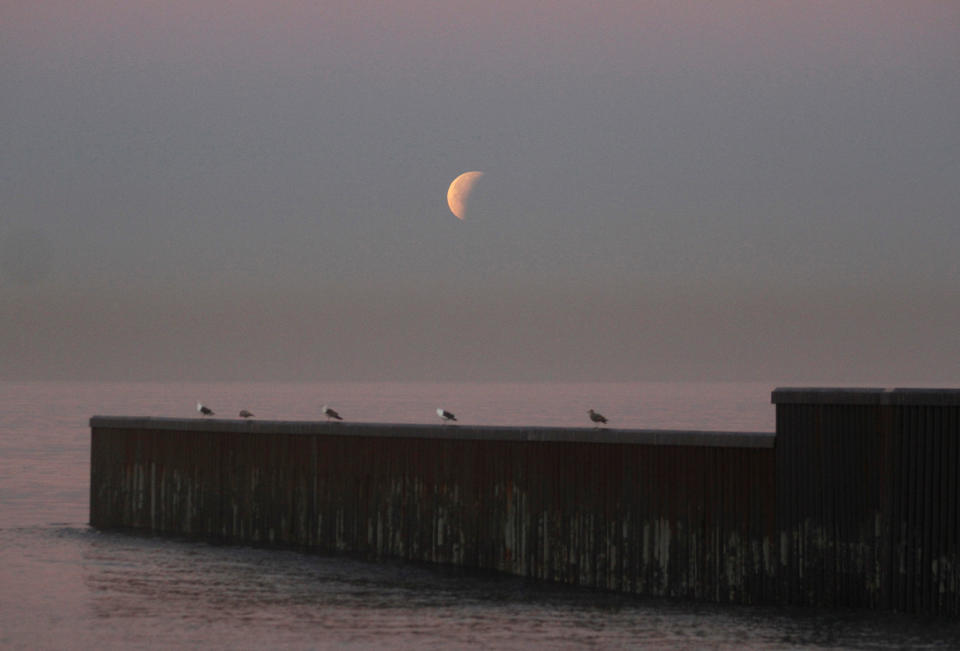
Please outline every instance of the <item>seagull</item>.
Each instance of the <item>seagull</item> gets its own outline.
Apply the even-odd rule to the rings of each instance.
[[[591,422],[597,423],[597,427],[599,428],[600,424],[607,424],[607,419],[601,414],[596,412],[592,409],[589,409],[588,411]]]
[[[208,407],[204,406],[201,402],[197,402],[197,411],[204,415],[204,416],[215,415],[214,411]]]
[[[436,411],[437,415],[446,422],[453,421],[458,421],[454,414],[439,407]]]
[[[248,418],[255,417],[253,413],[245,409],[241,409],[238,415],[242,418]]]
[[[327,418],[328,422],[331,419],[339,420],[343,420],[341,416],[334,409],[325,405],[322,407],[322,411]]]

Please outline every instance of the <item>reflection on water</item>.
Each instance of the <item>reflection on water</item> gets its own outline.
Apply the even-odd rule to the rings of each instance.
[[[531,582],[518,578],[391,562],[376,563],[346,558],[101,532],[79,526],[54,529],[37,528],[3,532],[2,544],[65,551],[58,567],[67,590],[52,604],[91,622],[81,641],[92,644],[146,644],[262,647],[277,644],[293,647],[442,647],[474,645],[516,648],[535,646],[671,647],[786,648],[819,647],[860,648],[949,647],[960,637],[960,623],[853,611],[826,611],[724,606],[641,598]],[[47,632],[58,645],[72,641],[77,620],[66,619]]]
[[[599,646],[603,647],[718,648],[952,648],[960,637],[960,622],[857,611],[835,611],[726,606],[643,598],[532,582],[519,578],[392,562],[370,562],[348,558],[102,532],[82,526],[6,528],[0,531],[0,558],[17,560],[0,566],[0,646],[62,648],[173,646],[252,648],[280,645],[293,648],[461,647],[471,645],[504,648]]]

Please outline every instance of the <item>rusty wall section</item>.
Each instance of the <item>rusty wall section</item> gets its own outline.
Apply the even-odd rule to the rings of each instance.
[[[796,604],[855,606],[954,616],[960,615],[960,394],[954,390],[885,390],[779,389],[772,395],[777,407],[777,511],[781,533],[779,578],[784,603]]]
[[[743,603],[775,602],[778,570],[773,435],[751,433],[616,431],[306,423],[254,423],[220,420],[131,419],[94,417],[92,424],[91,525],[210,537],[235,542],[289,545],[324,552],[348,552],[372,558],[398,558],[493,570],[564,583],[636,593]]]

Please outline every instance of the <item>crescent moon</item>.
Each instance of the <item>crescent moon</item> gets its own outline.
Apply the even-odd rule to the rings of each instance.
[[[455,178],[448,188],[447,195],[447,203],[452,213],[460,220],[464,220],[468,213],[471,193],[484,173],[480,171],[471,171],[461,174]]]

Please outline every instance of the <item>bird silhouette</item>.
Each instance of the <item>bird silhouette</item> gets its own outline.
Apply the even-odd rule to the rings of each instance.
[[[598,428],[601,424],[605,424],[609,421],[600,413],[596,412],[592,409],[588,410],[589,417],[592,422],[596,423]]]
[[[436,411],[437,414],[444,422],[457,421],[456,416],[451,412],[447,411],[442,408],[438,408]]]

